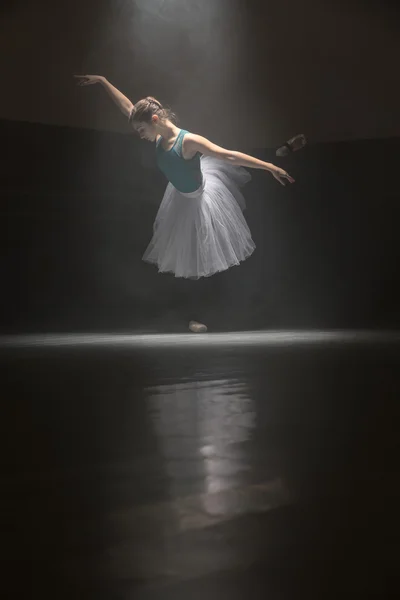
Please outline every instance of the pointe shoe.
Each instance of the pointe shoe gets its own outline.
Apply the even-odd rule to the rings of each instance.
[[[189,326],[189,330],[194,333],[206,333],[207,331],[207,326],[198,322],[194,321],[190,321]]]
[[[282,146],[276,150],[276,156],[286,156],[293,152],[297,151],[303,148],[307,144],[307,140],[304,134],[300,134],[295,136],[289,140]]]

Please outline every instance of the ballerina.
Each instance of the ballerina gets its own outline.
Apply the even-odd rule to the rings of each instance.
[[[169,181],[154,223],[153,236],[143,256],[143,260],[156,265],[160,273],[170,273],[177,277],[196,279],[211,276],[241,263],[253,253],[255,245],[243,213],[245,201],[240,188],[252,178],[244,167],[266,170],[281,184],[293,183],[294,179],[283,169],[243,153],[222,148],[204,137],[179,128],[172,112],[153,97],[148,96],[134,104],[103,76],[87,75],[76,77],[80,86],[100,84],[112,98],[141,139],[156,143],[156,163]],[[188,328],[194,332],[203,332],[207,330],[205,325],[191,320]]]

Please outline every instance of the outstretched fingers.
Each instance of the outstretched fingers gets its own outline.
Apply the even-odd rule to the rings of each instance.
[[[281,185],[285,186],[287,182],[291,183],[291,184],[295,182],[294,178],[291,177],[287,172],[283,171],[279,172],[273,172],[273,174],[275,178]]]
[[[74,75],[74,78],[78,80],[77,83],[77,85],[81,86],[88,85],[93,82],[86,76],[78,75]]]

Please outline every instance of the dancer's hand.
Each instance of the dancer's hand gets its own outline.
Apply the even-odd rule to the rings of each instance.
[[[77,83],[80,86],[92,85],[96,83],[100,83],[104,78],[103,76],[95,75],[74,75],[74,78],[78,80]]]
[[[295,181],[287,172],[282,169],[278,167],[274,166],[274,167],[271,171],[272,174],[275,179],[284,186],[286,185],[286,180],[290,183],[294,183]]]

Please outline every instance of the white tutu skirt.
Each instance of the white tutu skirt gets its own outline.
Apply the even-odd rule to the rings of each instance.
[[[203,184],[201,188],[195,192],[188,194],[181,193],[169,182],[154,223],[153,237],[143,256],[144,261],[157,265],[159,272],[166,273],[173,273],[175,277],[192,278],[196,279],[210,276],[240,263],[250,256],[255,248],[250,231],[242,212],[245,208],[245,200],[239,188],[248,182],[252,176],[243,168],[234,166],[229,163],[215,158],[202,156],[201,161]]]

